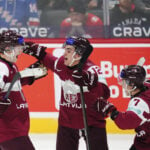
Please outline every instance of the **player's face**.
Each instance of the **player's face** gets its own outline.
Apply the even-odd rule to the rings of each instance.
[[[71,21],[73,25],[80,25],[81,24],[82,26],[82,22],[83,23],[85,19],[84,18],[85,15],[81,13],[73,12],[71,13],[70,14]]]
[[[122,79],[122,86],[125,91],[125,92],[127,96],[131,96],[132,90],[133,90],[133,86],[129,86],[124,79],[123,81]]]
[[[64,64],[67,66],[73,66],[78,64],[79,63],[79,59],[77,58],[81,57],[79,55],[75,53],[75,48],[74,47],[70,45],[67,45],[63,48],[65,48],[64,57]]]
[[[12,62],[13,62],[13,63],[17,61],[18,57],[23,51],[23,47],[19,45],[18,46],[12,47],[6,47],[4,52],[3,56],[7,61]]]

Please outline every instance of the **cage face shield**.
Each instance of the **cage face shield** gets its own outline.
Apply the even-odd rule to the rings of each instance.
[[[14,46],[6,47],[4,51],[4,55],[5,55],[7,60],[11,62],[16,62],[18,57],[18,55],[20,55],[21,54],[23,50],[23,46],[19,45]]]
[[[11,30],[7,30],[9,31],[4,31],[0,36],[0,53],[4,53],[5,49],[8,47],[14,47],[18,45],[24,46],[25,45],[24,42],[24,38],[22,36]]]
[[[119,80],[118,84],[119,82],[125,90],[129,93],[130,96],[132,91],[133,92],[136,89],[142,89],[144,87],[144,83],[146,75],[146,71],[145,70],[142,66],[136,65],[129,65],[129,66],[123,69],[120,74],[119,77],[118,82]]]
[[[125,79],[125,73],[123,69],[118,76],[117,80],[119,85],[121,85],[122,87],[123,81],[124,77]]]

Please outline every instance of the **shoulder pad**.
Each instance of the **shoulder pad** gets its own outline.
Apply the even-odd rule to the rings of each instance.
[[[138,97],[135,97],[131,99],[129,103],[127,111],[131,111],[135,113],[137,115],[138,115],[144,122],[145,118],[143,115],[144,112],[150,113],[150,109],[148,105],[143,99]]]
[[[94,16],[91,18],[91,21],[95,23],[98,22],[99,18],[100,17]]]

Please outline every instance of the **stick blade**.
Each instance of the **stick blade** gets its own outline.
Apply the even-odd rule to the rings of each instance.
[[[145,61],[146,61],[144,57],[142,57],[138,60],[137,65],[142,66],[144,65]]]

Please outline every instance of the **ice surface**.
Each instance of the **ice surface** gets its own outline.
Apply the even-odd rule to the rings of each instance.
[[[131,145],[133,142],[134,135],[132,134],[108,134],[108,140],[109,150],[128,150]],[[37,150],[55,150],[56,148],[55,149],[56,138],[56,134],[30,134],[31,139],[36,149]],[[80,141],[80,143],[79,150],[86,150],[85,144],[82,138]]]

